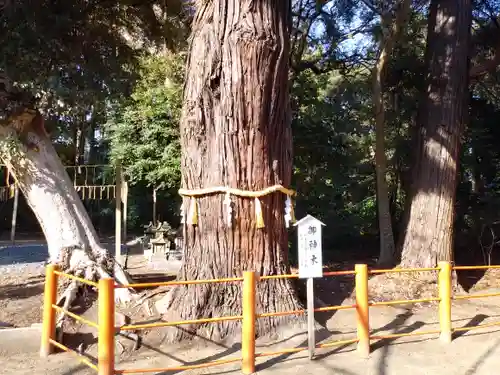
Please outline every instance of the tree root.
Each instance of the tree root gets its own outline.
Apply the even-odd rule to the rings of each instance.
[[[69,311],[69,309],[74,300],[76,299],[78,291],[80,287],[78,281],[72,281],[63,293],[57,302],[56,305],[62,307],[64,310]],[[66,315],[64,312],[60,312],[59,316],[56,321],[56,327],[61,327],[64,319]],[[64,302],[62,306],[61,305]]]
[[[114,278],[119,284],[124,285],[132,283],[131,279],[119,264],[107,253],[105,249],[101,248],[96,249],[90,253],[85,249],[78,246],[72,246],[61,249],[60,257],[57,261],[58,266],[67,273],[84,278],[91,281],[95,281],[101,278]],[[120,288],[115,290],[115,301],[118,303],[127,303],[134,299],[135,291],[131,289]],[[110,270],[114,274],[111,276]],[[96,254],[95,259],[92,255]]]
[[[96,281],[103,278],[114,278],[117,283],[124,285],[132,283],[131,279],[118,263],[114,261],[104,249],[98,249],[91,254],[83,248],[76,246],[71,246],[61,249],[59,259],[55,262],[63,272],[91,281]],[[56,305],[68,312],[77,297],[82,287],[90,287],[76,280],[71,280],[70,284],[68,285],[59,298]],[[119,304],[123,303],[125,304],[139,298],[133,289],[120,288],[115,290],[115,302]],[[62,339],[63,325],[68,315],[63,312],[59,312],[56,325],[58,334],[58,339]],[[93,259],[93,254],[98,255]],[[112,271],[113,275],[108,271]]]

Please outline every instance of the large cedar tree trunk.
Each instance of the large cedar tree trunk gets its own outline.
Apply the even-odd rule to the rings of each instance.
[[[381,17],[383,32],[378,59],[372,73],[373,97],[375,114],[376,134],[375,160],[378,216],[380,243],[380,253],[378,261],[379,265],[393,265],[395,261],[395,247],[390,206],[387,178],[387,162],[385,148],[385,116],[384,93],[384,84],[386,72],[391,56],[393,50],[401,31],[407,19],[411,4],[409,0],[402,0],[398,7],[395,21],[392,21],[392,14],[383,14]]]
[[[428,67],[428,82],[425,111],[419,115],[422,126],[420,153],[414,176],[412,198],[408,214],[408,222],[404,239],[402,243],[402,257],[401,266],[406,267],[434,267],[440,260],[452,260],[454,209],[461,135],[468,110],[468,62],[471,15],[471,0],[432,0],[430,10],[427,47]]]
[[[288,85],[289,31],[290,4],[288,0],[215,0],[197,2],[197,10],[193,23],[189,59],[187,63],[183,113],[181,124],[182,162],[182,185],[185,190],[223,186],[255,191],[277,184],[290,186],[292,161]],[[187,224],[185,228],[185,256],[179,279],[189,280],[222,278],[240,276],[247,270],[257,271],[261,275],[283,274],[289,272],[287,252],[288,240],[284,220],[285,197],[278,192],[261,199],[265,228],[257,229],[253,199],[234,197],[234,224],[228,228],[223,206],[224,194],[214,194],[199,199],[199,221],[197,226]],[[169,296],[168,316],[174,319],[197,319],[241,314],[241,283],[176,287]],[[297,309],[298,303],[293,286],[288,280],[260,281],[257,301],[258,311],[274,312]],[[172,333],[175,341],[194,334],[216,340],[237,336],[240,324],[239,320],[202,325],[184,326]],[[257,334],[271,334],[282,322],[296,318],[258,319]]]

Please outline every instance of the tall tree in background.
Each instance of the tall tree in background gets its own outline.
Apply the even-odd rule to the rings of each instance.
[[[421,137],[419,156],[416,162],[408,224],[402,245],[402,267],[434,267],[439,260],[452,260],[452,252],[455,197],[461,136],[468,109],[468,81],[469,41],[472,11],[471,0],[431,0],[428,28],[427,53],[428,76],[425,103],[420,117]]]
[[[381,29],[380,46],[376,63],[372,73],[373,97],[375,116],[376,135],[375,156],[377,199],[378,218],[380,242],[380,255],[377,263],[384,265],[390,265],[394,263],[395,259],[395,247],[390,208],[389,195],[387,179],[387,163],[385,143],[385,125],[384,84],[386,72],[394,48],[402,29],[405,25],[411,9],[411,0],[403,0],[396,4],[395,12],[396,16],[394,20],[392,15],[393,9],[386,10],[384,9],[379,10],[381,25]],[[374,4],[373,9],[378,10]]]
[[[181,124],[181,158],[182,188],[187,189],[199,189],[223,186],[253,191],[264,189],[275,184],[290,185],[292,164],[288,80],[290,0],[260,0],[215,0],[196,2],[196,13],[194,18],[184,91],[184,103]],[[197,199],[199,216],[197,225],[186,224],[185,230],[185,257],[179,278],[189,280],[222,278],[240,276],[244,270],[256,270],[261,276],[287,273],[289,269],[287,233],[284,220],[285,197],[278,192],[261,198],[265,228],[256,228],[254,200],[234,196],[234,221],[232,226],[228,226],[223,203],[225,196],[221,194],[206,195]],[[176,315],[173,319],[191,319],[241,314],[241,284],[207,284],[175,287],[168,297],[167,309]],[[290,282],[286,280],[269,280],[259,283],[258,310],[285,311],[297,308],[296,295]],[[194,326],[174,331],[175,340],[194,333],[216,339],[236,334],[236,320]],[[257,334],[270,333],[284,320],[275,318],[258,320]]]

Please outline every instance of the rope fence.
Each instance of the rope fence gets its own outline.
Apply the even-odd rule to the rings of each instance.
[[[108,164],[82,164],[74,166],[65,166],[65,169],[72,181],[74,187],[82,200],[112,200],[116,198],[117,192],[119,193],[119,186],[117,186],[117,175],[116,166]],[[0,164],[0,180],[4,181],[4,185],[0,185],[0,201],[7,201],[14,197],[17,182],[6,164]]]
[[[298,278],[298,274],[258,276],[254,271],[243,272],[243,277],[207,280],[195,280],[116,285],[113,279],[102,279],[97,283],[57,271],[54,265],[47,265],[44,301],[42,339],[40,353],[44,358],[52,353],[54,347],[75,355],[80,362],[97,371],[99,375],[146,373],[156,373],[197,369],[241,362],[242,373],[247,375],[255,373],[256,359],[261,358],[307,351],[310,347],[299,347],[275,351],[256,352],[255,327],[257,319],[293,315],[307,314],[307,310],[256,313],[257,283],[268,280]],[[355,275],[355,304],[330,306],[315,308],[314,312],[345,310],[355,310],[356,337],[313,345],[317,349],[321,349],[345,345],[356,344],[359,355],[366,358],[370,353],[370,343],[374,340],[391,339],[412,336],[425,336],[438,335],[443,343],[451,343],[453,332],[458,332],[500,326],[500,322],[453,328],[452,323],[452,301],[500,296],[500,293],[493,293],[458,296],[452,296],[452,271],[459,270],[494,269],[500,266],[453,266],[448,262],[440,262],[437,268],[369,270],[366,264],[356,265],[355,270],[324,272],[323,277],[332,276]],[[164,368],[134,369],[116,369],[115,364],[115,335],[120,331],[128,331],[180,325],[210,323],[231,320],[242,320],[242,348],[240,357],[213,361],[205,363]],[[164,286],[208,284],[206,283],[242,283],[242,315],[169,322],[125,325],[119,328],[115,327],[115,307],[114,290],[120,288],[142,288]],[[439,302],[439,329],[384,335],[373,335],[370,330],[369,311],[371,307],[391,306],[401,304],[413,304],[425,302]],[[368,275],[388,273],[434,272],[438,271],[438,296],[420,299],[398,300],[379,302],[370,302],[368,290]],[[59,277],[66,277],[96,287],[98,291],[98,323],[87,320],[56,305],[57,295],[57,283]],[[83,323],[98,329],[98,354],[97,363],[56,341],[55,312],[63,313]]]

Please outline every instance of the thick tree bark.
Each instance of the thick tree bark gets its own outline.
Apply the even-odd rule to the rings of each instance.
[[[41,126],[37,129],[31,125],[27,125],[33,128],[23,127],[27,139],[31,146],[26,147],[26,151],[7,158],[7,163],[27,201],[37,217],[47,240],[51,260],[56,262],[61,248],[73,246],[101,251],[99,240],[88,215],[74,188],[72,183],[51,143],[50,139],[41,131]],[[33,124],[39,121],[36,116]]]
[[[394,23],[390,14],[380,16],[382,20],[383,33],[380,50],[377,62],[373,70],[372,76],[373,84],[373,98],[375,114],[376,132],[375,163],[376,171],[377,201],[380,244],[380,253],[378,261],[379,265],[393,265],[395,261],[395,250],[394,235],[392,225],[387,177],[387,162],[385,150],[385,111],[383,85],[386,71],[390,58],[398,37],[402,28],[406,22],[411,4],[410,0],[404,0],[399,4],[399,8]]]
[[[373,97],[375,113],[376,131],[375,163],[376,177],[378,218],[380,242],[380,252],[378,262],[381,265],[391,264],[394,260],[395,250],[394,238],[392,226],[387,178],[387,163],[385,151],[385,110],[383,92],[382,86],[383,82],[383,72],[386,67],[390,53],[386,45],[382,49],[373,73]]]
[[[15,178],[19,187],[37,218],[44,233],[48,246],[50,261],[59,264],[65,270],[90,279],[108,277],[113,273],[118,282],[125,283],[129,281],[123,271],[101,245],[98,236],[84,207],[69,177],[44,129],[42,116],[34,110],[22,109],[11,115],[0,123],[0,155]],[[118,292],[119,299],[128,299],[127,293]]]
[[[214,0],[210,1],[198,1],[193,27],[185,86],[183,116],[181,123],[182,163],[182,184],[184,189],[194,189],[224,186],[255,191],[277,184],[288,186],[291,181],[291,132],[289,110],[288,79],[289,38],[288,29],[290,6],[289,1],[261,0]],[[199,199],[199,221],[197,226],[187,225],[185,229],[185,253],[180,279],[209,279],[239,276],[246,270],[256,270],[260,275],[283,274],[289,272],[287,234],[284,221],[284,197],[278,192],[261,199],[265,226],[262,230],[256,228],[254,200],[234,197],[234,224],[229,228],[224,214],[223,195],[211,195]],[[241,284],[209,284],[201,286],[178,287],[168,296],[170,303],[168,316],[173,319],[190,319],[216,317],[241,314]],[[298,304],[293,286],[288,280],[260,281],[257,302],[259,312],[283,311],[296,309]],[[173,332],[173,339],[177,340],[194,334],[212,339],[224,339],[238,334],[240,321],[231,321],[202,325],[195,325]],[[294,318],[258,319],[257,334],[270,334],[283,322]]]
[[[409,209],[409,218],[402,247],[402,257],[401,266],[406,267],[434,267],[440,260],[452,260],[454,209],[461,135],[468,108],[468,50],[472,9],[470,0],[433,0],[431,4],[427,48],[429,72],[425,114],[421,114],[420,119],[424,124],[420,152],[413,182],[414,191]]]

